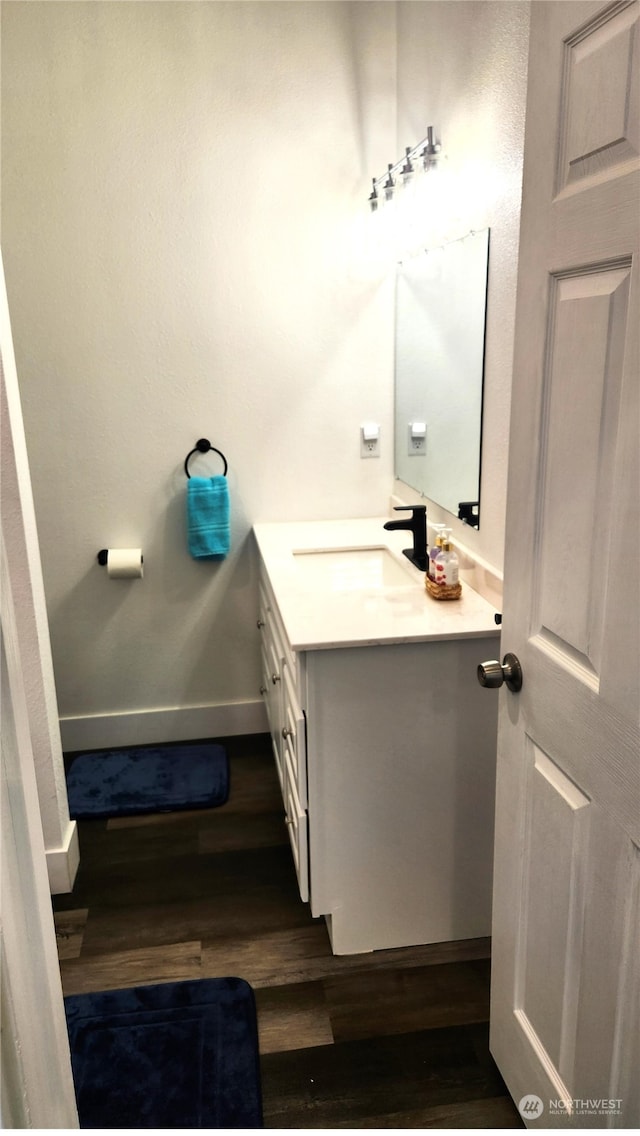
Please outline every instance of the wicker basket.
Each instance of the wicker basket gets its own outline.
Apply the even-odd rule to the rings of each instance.
[[[460,582],[454,585],[437,584],[425,574],[425,587],[430,596],[438,600],[455,600],[460,598],[462,591],[462,587]]]

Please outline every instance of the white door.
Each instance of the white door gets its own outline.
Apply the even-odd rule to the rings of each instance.
[[[491,1029],[491,1049],[507,1084],[527,1123],[539,1127],[632,1127],[640,1125],[640,713],[639,365],[639,27],[638,0],[607,3],[533,0],[510,452],[502,650],[519,656],[524,678],[520,694],[503,687],[500,696]]]
[[[22,429],[18,390],[2,266],[0,258],[0,380],[4,439],[2,483],[0,517],[0,800],[1,810],[0,833],[0,1022],[2,1041],[0,1053],[0,1128],[71,1129],[78,1124],[40,808],[33,753],[34,717],[41,734],[51,709],[38,682],[29,685],[21,649],[18,615],[24,628],[28,604],[33,605],[33,593],[25,584],[21,552],[27,541],[20,504],[13,491],[21,476],[28,477],[28,471],[16,465],[17,431]]]
[[[22,675],[10,577],[7,567],[3,535],[0,531],[1,580],[0,585],[0,636],[2,712],[0,738],[1,865],[0,974],[1,1029],[2,1033],[0,1121],[2,1128],[70,1128],[78,1126],[62,992],[29,727],[29,711]]]

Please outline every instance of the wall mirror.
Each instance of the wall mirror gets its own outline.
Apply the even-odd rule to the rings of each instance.
[[[395,342],[395,476],[454,515],[478,528],[480,520],[480,476],[485,328],[489,240],[488,228],[439,247],[421,252],[397,265]]]

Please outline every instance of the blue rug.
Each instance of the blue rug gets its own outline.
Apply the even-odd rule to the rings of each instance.
[[[67,774],[67,789],[71,819],[127,816],[179,810],[216,807],[225,803],[229,792],[229,771],[226,750],[220,745],[209,743],[193,743],[182,745],[132,748],[80,754],[73,761]]]
[[[255,1002],[252,988],[241,978],[222,978],[170,983],[65,997],[65,1006],[70,1043],[75,1091],[81,1128],[263,1128]]]

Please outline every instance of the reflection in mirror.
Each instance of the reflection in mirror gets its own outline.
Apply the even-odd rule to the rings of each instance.
[[[489,234],[488,229],[417,255],[397,266],[396,291],[395,398],[395,476],[454,515],[479,528],[479,510],[484,350]]]

